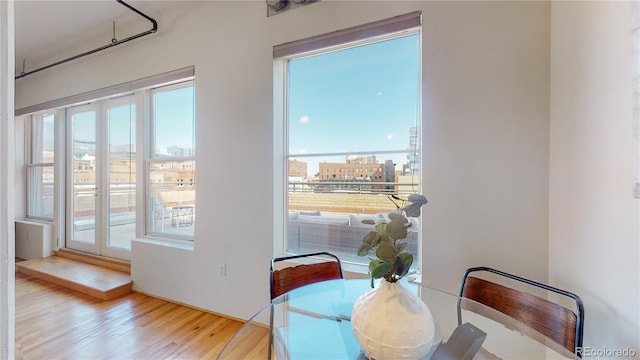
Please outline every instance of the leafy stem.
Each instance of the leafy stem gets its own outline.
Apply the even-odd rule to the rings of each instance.
[[[406,217],[420,217],[420,207],[428,202],[424,196],[417,194],[411,194],[406,201],[395,196],[389,197],[398,209],[389,213],[389,221],[382,219],[377,222],[370,220],[362,220],[363,224],[374,225],[374,229],[364,236],[363,241],[357,251],[358,256],[370,256],[369,274],[372,280],[382,278],[393,283],[406,276],[413,263],[413,255],[405,251],[407,247],[405,239],[412,224]],[[393,199],[399,199],[410,204],[400,207]]]

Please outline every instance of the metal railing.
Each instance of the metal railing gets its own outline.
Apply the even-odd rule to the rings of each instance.
[[[388,194],[406,194],[418,192],[419,184],[408,182],[378,182],[358,180],[324,180],[322,181],[314,181],[304,182],[288,181],[288,188],[289,192],[333,193],[345,193]]]

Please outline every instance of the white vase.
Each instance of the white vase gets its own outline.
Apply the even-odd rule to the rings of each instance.
[[[354,333],[365,355],[370,359],[380,360],[393,359],[420,359],[427,355],[433,342],[435,334],[435,328],[432,315],[426,304],[419,298],[399,283],[391,283],[383,279],[372,289],[361,295],[354,303],[351,320]]]

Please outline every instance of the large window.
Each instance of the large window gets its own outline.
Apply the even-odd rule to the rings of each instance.
[[[192,81],[182,84],[158,88],[151,91],[152,114],[150,128],[151,128],[150,153],[147,170],[148,186],[148,197],[151,211],[149,217],[147,232],[153,234],[169,234],[180,237],[193,238],[195,211],[195,142],[194,119],[194,87]]]
[[[28,216],[34,218],[67,221],[56,225],[65,230],[64,238],[66,247],[113,257],[128,258],[132,240],[139,236],[148,236],[166,239],[193,240],[195,223],[195,125],[193,68],[185,68],[168,73],[57,101],[55,108],[30,115],[30,143],[28,155]],[[54,174],[63,174],[66,180],[59,210],[54,209]],[[54,163],[54,137],[67,145],[58,147],[61,161]]]
[[[357,257],[356,250],[373,226],[361,223],[366,219],[379,220],[395,209],[394,198],[420,192],[420,67],[420,30],[414,26],[371,38],[361,35],[357,42],[333,43],[324,38],[316,42],[306,41],[305,52],[287,54],[278,59],[284,65],[285,91],[283,116],[286,120],[286,209],[288,214],[286,222],[284,252],[297,253],[316,251],[331,251],[347,261],[366,262],[366,258]],[[420,246],[419,225],[416,221],[407,238],[408,248],[417,260],[413,263],[419,265]],[[317,47],[328,43],[329,47]]]
[[[30,119],[30,127],[31,131],[30,144],[28,155],[29,160],[27,166],[28,199],[27,208],[27,217],[30,218],[46,220],[53,220],[54,216],[54,157],[55,153],[54,148],[54,115],[52,112],[33,114]]]

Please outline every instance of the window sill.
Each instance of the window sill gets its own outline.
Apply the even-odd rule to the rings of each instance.
[[[192,241],[186,242],[188,241],[172,240],[158,239],[142,238],[138,238],[133,240],[135,242],[154,245],[183,250],[194,251],[194,245]]]

